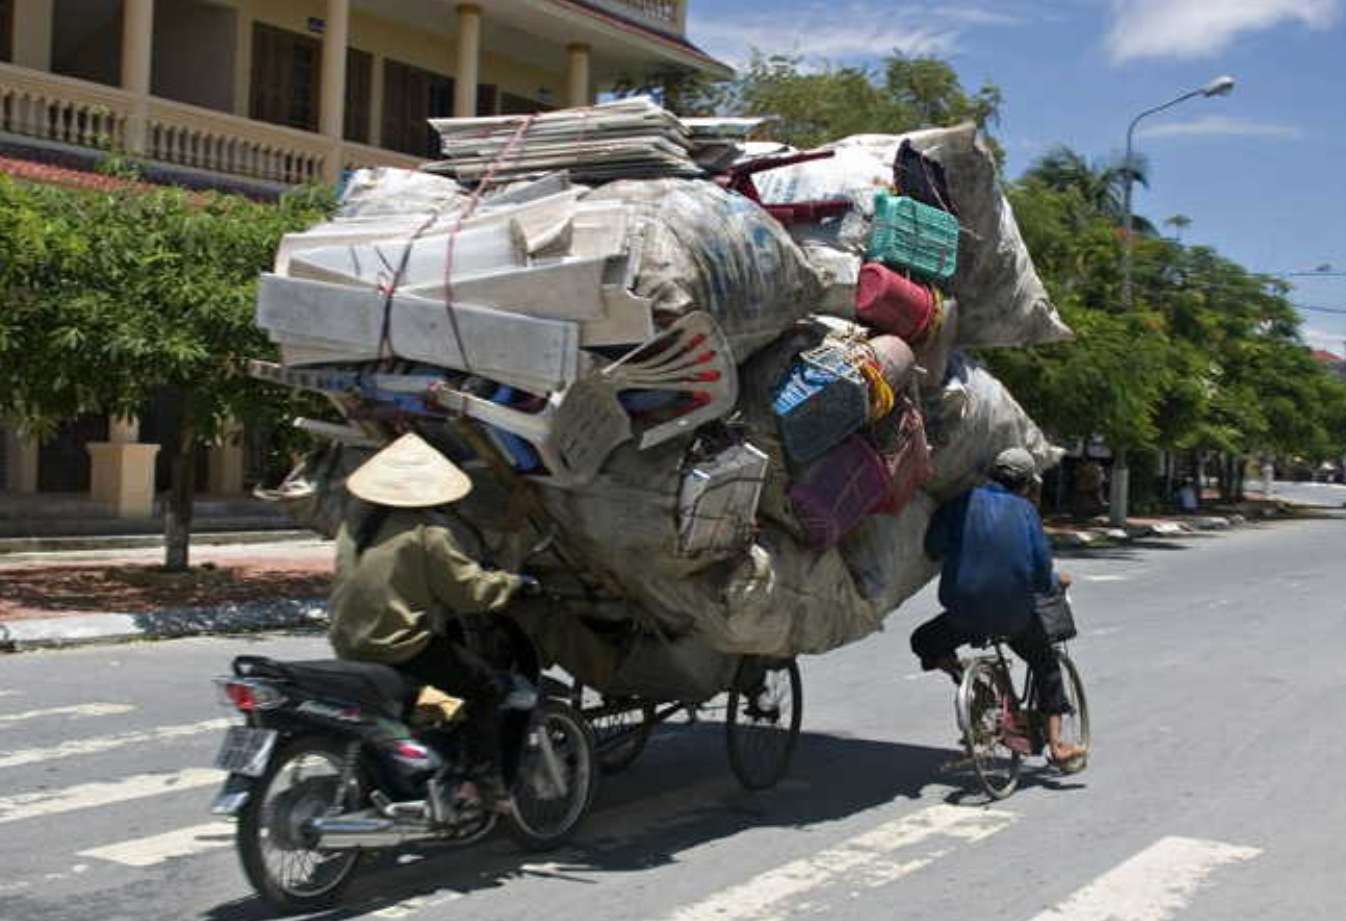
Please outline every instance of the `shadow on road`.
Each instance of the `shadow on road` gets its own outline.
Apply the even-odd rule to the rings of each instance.
[[[918,799],[926,786],[961,782],[941,770],[957,753],[952,750],[803,732],[788,777],[774,790],[755,794],[742,791],[728,769],[722,722],[704,722],[662,729],[640,761],[625,774],[603,778],[593,812],[574,843],[546,855],[525,854],[501,837],[466,851],[410,846],[366,861],[345,900],[346,908],[312,916],[328,921],[357,917],[413,899],[425,899],[431,905],[458,895],[495,888],[522,877],[535,876],[569,880],[582,887],[593,884],[592,875],[632,873],[676,862],[681,851],[757,828],[803,829],[845,818],[899,798]],[[279,916],[256,898],[222,904],[203,915],[207,921],[261,921]],[[410,853],[424,858],[402,864]]]

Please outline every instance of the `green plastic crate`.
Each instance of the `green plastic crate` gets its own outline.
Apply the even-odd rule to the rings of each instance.
[[[930,280],[947,280],[956,272],[959,235],[959,224],[953,215],[910,198],[879,192],[875,198],[875,215],[868,251],[867,258]]]

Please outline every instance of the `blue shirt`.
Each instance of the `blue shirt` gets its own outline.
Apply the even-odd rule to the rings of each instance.
[[[975,488],[942,506],[936,513],[926,534],[925,547],[928,556],[943,560],[939,596],[956,628],[978,639],[994,635],[1014,635],[1027,626],[1033,609],[1035,593],[1052,591],[1053,585],[1051,552],[1034,504],[995,483]]]

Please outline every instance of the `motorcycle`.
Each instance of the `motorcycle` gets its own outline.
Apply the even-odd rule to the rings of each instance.
[[[285,662],[250,655],[234,659],[232,676],[215,679],[224,702],[245,716],[246,725],[229,727],[216,764],[229,774],[211,812],[237,818],[236,844],[246,877],[264,900],[287,912],[304,912],[332,906],[352,879],[364,852],[409,844],[467,846],[493,832],[502,816],[465,792],[476,779],[469,763],[460,720],[455,717],[413,727],[414,703],[421,686],[391,666],[340,660]],[[540,700],[517,702],[501,719],[526,721],[524,740],[506,829],[528,849],[545,850],[559,846],[574,832],[592,803],[598,771],[592,732],[584,718],[565,701],[570,689],[539,675],[536,654],[520,627],[502,617],[488,631],[489,660],[543,688]]]

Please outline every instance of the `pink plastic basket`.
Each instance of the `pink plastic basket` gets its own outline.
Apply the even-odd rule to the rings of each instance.
[[[849,438],[806,469],[790,488],[788,493],[795,515],[805,532],[809,545],[819,548],[827,548],[835,545],[864,518],[887,500],[892,492],[888,469],[881,458],[863,437],[857,435]]]

